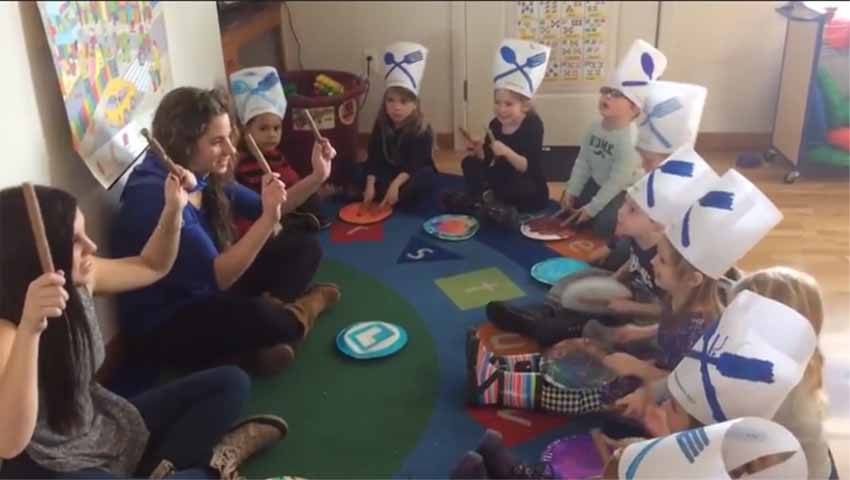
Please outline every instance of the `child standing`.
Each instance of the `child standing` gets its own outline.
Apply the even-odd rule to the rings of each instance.
[[[494,71],[494,117],[487,127],[494,137],[485,139],[469,138],[466,149],[473,154],[463,159],[462,166],[466,187],[466,197],[445,198],[446,208],[462,211],[472,209],[486,217],[511,227],[518,227],[519,212],[532,212],[544,209],[549,199],[548,187],[541,164],[544,129],[543,122],[531,105],[531,100],[543,80],[551,49],[547,46],[525,40],[505,39],[495,54]]]
[[[638,39],[633,44],[616,70],[600,90],[599,111],[603,119],[593,124],[582,145],[561,201],[562,208],[575,211],[570,219],[579,224],[591,222],[595,234],[607,240],[614,233],[617,213],[623,202],[625,189],[641,176],[639,162],[634,148],[636,133],[635,120],[643,108],[650,86],[665,70],[667,61],[663,54],[643,40]]]
[[[652,84],[645,105],[645,118],[639,123],[636,149],[641,158],[642,167],[645,172],[650,172],[671,155],[674,151],[683,146],[693,146],[696,141],[700,122],[707,93],[707,88],[697,85],[664,81],[657,81]]]
[[[236,111],[244,132],[237,146],[237,152],[234,174],[235,180],[260,194],[263,170],[247,146],[246,134],[250,134],[265,157],[274,173],[278,174],[281,181],[290,188],[302,179],[295,169],[287,162],[280,149],[282,137],[282,122],[286,112],[287,102],[277,71],[272,67],[254,67],[240,70],[231,74],[230,80]],[[321,204],[318,194],[312,194],[307,200],[284,219],[283,225],[288,227],[292,224],[303,226],[309,231],[317,231],[329,226],[330,222],[320,214]],[[248,219],[237,217],[236,222],[240,237],[246,232],[253,222]]]
[[[433,158],[434,137],[431,127],[425,120],[420,104],[419,91],[426,64],[428,49],[419,44],[408,42],[398,42],[389,46],[384,55],[386,85],[381,108],[378,114],[369,140],[368,157],[364,166],[365,179],[362,183],[364,205],[371,205],[374,200],[379,200],[381,209],[397,205],[403,207],[411,206],[432,191],[437,173]]]

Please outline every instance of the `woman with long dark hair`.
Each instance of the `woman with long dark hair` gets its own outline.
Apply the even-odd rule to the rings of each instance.
[[[340,293],[336,284],[310,284],[323,254],[315,236],[290,232],[278,233],[281,216],[298,207],[327,179],[335,152],[326,139],[314,145],[312,157],[313,172],[288,189],[274,174],[263,177],[261,194],[228,179],[229,168],[235,154],[227,96],[222,92],[182,86],[168,93],[161,101],[153,119],[153,133],[173,160],[193,172],[198,179],[198,190],[189,194],[189,200],[182,212],[181,244],[175,266],[165,278],[147,288],[120,296],[118,303],[123,332],[128,336],[139,358],[184,369],[196,369],[223,363],[236,363],[258,374],[277,372],[294,358],[292,344],[304,338],[319,314],[329,305],[338,301]],[[156,226],[156,212],[162,205],[161,185],[167,173],[152,151],[130,176],[122,196],[122,206],[114,226],[113,245],[117,255],[133,255],[142,249],[141,240]],[[255,221],[237,242],[233,235],[233,213]]]
[[[92,297],[143,287],[163,277],[171,269],[179,247],[181,212],[189,197],[177,178],[170,174],[165,181],[162,207],[155,227],[138,256],[105,260],[94,255],[97,248],[85,232],[85,219],[71,194],[47,187],[35,187],[56,272],[42,273],[21,187],[0,190],[0,308],[0,458],[5,459],[0,476],[10,478],[163,476],[178,470],[193,470],[192,474],[213,477],[231,477],[243,459],[286,434],[286,424],[282,419],[270,416],[249,418],[232,427],[247,396],[250,380],[238,367],[224,367],[203,371],[126,400],[103,387],[93,378],[104,359],[104,345]]]

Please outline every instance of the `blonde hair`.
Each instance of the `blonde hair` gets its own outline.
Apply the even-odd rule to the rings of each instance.
[[[684,280],[688,275],[699,274],[703,277],[702,282],[695,288],[681,305],[680,311],[691,311],[698,308],[710,318],[717,320],[723,309],[723,305],[721,301],[719,281],[708,276],[694,266],[675,248],[666,236],[662,236],[659,242],[667,242],[668,249],[671,253],[671,265],[677,280]]]
[[[760,270],[746,276],[734,285],[733,295],[745,289],[780,302],[792,308],[809,320],[819,338],[824,318],[824,312],[822,296],[818,283],[811,275],[786,267],[773,267],[766,269]],[[823,406],[826,402],[826,397],[823,391],[823,355],[817,346],[800,383],[816,396]]]

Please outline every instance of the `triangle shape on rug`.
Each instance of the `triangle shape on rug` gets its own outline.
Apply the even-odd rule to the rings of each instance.
[[[463,259],[460,255],[433,244],[417,236],[413,236],[397,260],[396,264],[411,263],[418,263],[448,260]]]

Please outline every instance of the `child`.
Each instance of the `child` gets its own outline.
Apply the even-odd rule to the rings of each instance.
[[[826,406],[822,375],[823,357],[820,350],[816,348],[802,379],[779,408],[773,420],[789,429],[800,441],[808,463],[808,478],[820,480],[830,478],[831,462],[822,424],[824,419]],[[823,304],[819,287],[816,280],[808,274],[784,267],[775,267],[755,272],[745,277],[734,286],[733,294],[744,291],[751,291],[780,302],[794,309],[810,321],[816,334],[819,335],[824,317]]]
[[[609,303],[609,311],[614,314],[654,321],[661,313],[660,299],[664,289],[657,285],[652,261],[656,256],[656,245],[663,236],[663,229],[673,222],[718,179],[717,173],[690,147],[685,146],[669,160],[628,189],[626,200],[618,213],[617,235],[628,239],[629,259],[612,277],[628,286],[637,301],[616,298]],[[589,317],[586,312],[566,311],[562,306],[576,304],[563,295],[570,284],[581,277],[611,274],[603,269],[586,270],[558,282],[547,296],[547,301],[555,306],[551,314],[531,323],[529,316],[502,302],[493,302],[487,309],[489,319],[498,327],[533,337],[542,345],[547,346],[579,333]]]
[[[286,160],[280,150],[283,118],[286,112],[287,101],[276,69],[272,67],[255,67],[239,70],[229,76],[237,114],[244,131],[237,146],[238,150],[234,167],[234,176],[237,181],[258,193],[261,193],[261,180],[264,173],[258,162],[247,146],[246,134],[250,134],[265,157],[272,170],[289,189],[301,180],[299,174]],[[318,194],[313,194],[300,206],[284,219],[282,224],[288,228],[294,225],[303,226],[308,231],[316,231],[327,228],[331,222],[320,214],[321,204]],[[236,222],[240,237],[245,234],[253,222],[237,215]]]
[[[104,344],[93,297],[145,287],[166,275],[174,264],[181,241],[181,214],[189,199],[185,189],[190,175],[180,167],[180,179],[170,174],[158,187],[162,201],[153,232],[142,240],[145,246],[137,256],[104,259],[95,255],[97,248],[85,231],[86,219],[73,196],[61,190],[37,186],[35,191],[56,273],[45,273],[40,266],[22,189],[18,187],[0,190],[0,214],[5,226],[0,231],[0,373],[3,389],[12,388],[16,396],[14,405],[2,404],[3,463],[1,477],[14,478],[161,478],[181,470],[177,476],[185,478],[235,478],[237,467],[252,454],[284,437],[287,427],[283,419],[269,415],[255,416],[234,424],[247,399],[251,381],[238,367],[220,367],[189,375],[126,400],[97,383],[96,373],[104,361]]]
[[[815,351],[817,339],[814,330],[808,320],[788,306],[749,291],[745,291],[738,294],[725,310],[720,321],[706,331],[701,338],[685,355],[670,375],[617,401],[613,406],[626,416],[642,420],[648,432],[653,436],[662,436],[689,428],[717,423],[745,416],[755,416],[772,420],[790,392],[800,381]]]
[[[631,444],[615,454],[605,470],[604,479],[681,479],[685,478],[728,479],[744,478],[762,472],[759,478],[773,478],[801,479],[808,478],[805,457],[798,441],[791,432],[780,425],[763,418],[747,417],[685,431],[659,438]]]
[[[537,374],[541,367],[539,359],[521,359],[531,366],[530,373],[497,372],[504,364],[509,371],[515,362],[510,356],[491,359],[492,353],[479,351],[471,358],[477,374],[469,378],[478,384],[495,374],[510,377],[518,374],[520,379],[504,381],[506,391],[497,396],[492,395],[479,397],[488,400],[518,396],[526,408],[541,408],[562,413],[585,413],[626,395],[639,384],[666,376],[679,362],[706,329],[715,323],[719,315],[718,280],[726,271],[780,221],[781,214],[766,196],[736,171],[731,170],[709,187],[709,191],[668,227],[661,241],[653,265],[657,284],[669,294],[669,301],[658,325],[645,327],[627,326],[621,330],[614,344],[623,344],[654,336],[657,344],[648,361],[623,352],[609,353],[608,349],[585,339],[569,340],[553,347],[554,357],[560,356],[559,350],[585,352],[575,358],[591,357],[593,366],[600,362],[607,368],[585,382],[592,388],[559,388],[547,380],[544,371],[539,400],[533,391],[515,391],[518,386],[528,385],[529,380],[522,376]],[[722,248],[717,248],[713,233],[722,230],[730,241]],[[637,191],[654,192],[654,181],[647,180],[635,186]],[[533,332],[547,332],[546,327],[531,326]],[[557,322],[550,320],[548,330],[558,330]],[[545,345],[553,339],[537,337]]]
[[[641,158],[642,167],[645,172],[650,172],[671,155],[674,151],[683,146],[693,146],[696,142],[701,117],[708,90],[702,86],[675,82],[657,81],[651,85],[645,106],[645,117],[638,127],[637,143],[635,147]]]
[[[436,180],[436,170],[432,154],[434,139],[432,130],[425,120],[420,106],[419,91],[429,49],[416,43],[399,42],[389,46],[384,56],[386,88],[383,96],[382,107],[378,113],[369,141],[368,156],[364,166],[365,178],[361,187],[363,191],[363,204],[368,208],[374,200],[378,200],[380,209],[396,206],[409,207],[430,193]]]
[[[700,86],[673,82],[657,81],[651,84],[645,107],[646,117],[639,125],[636,149],[641,158],[643,171],[649,173],[668,158],[677,158],[674,152],[680,148],[694,145],[706,96],[707,90]],[[614,235],[605,246],[601,246],[591,254],[590,263],[606,269],[615,270],[619,268],[624,260],[626,247],[623,240]]]
[[[614,233],[617,213],[623,201],[625,189],[640,177],[639,161],[634,148],[636,129],[634,121],[643,108],[650,86],[665,70],[667,61],[664,55],[643,40],[638,39],[634,42],[614,73],[600,90],[599,111],[602,116],[601,122],[594,123],[585,138],[562,197],[561,205],[564,210],[575,210],[569,220],[581,224],[591,221],[594,234],[607,240]]]
[[[462,160],[462,167],[467,191],[465,196],[444,199],[445,206],[451,210],[465,211],[472,210],[505,226],[518,228],[519,212],[534,212],[545,208],[549,200],[548,188],[541,164],[544,129],[542,120],[532,107],[531,100],[543,80],[551,49],[547,46],[525,40],[505,39],[494,56],[494,118],[487,126],[493,137],[485,139],[471,138],[467,141],[467,150],[474,153]]]

